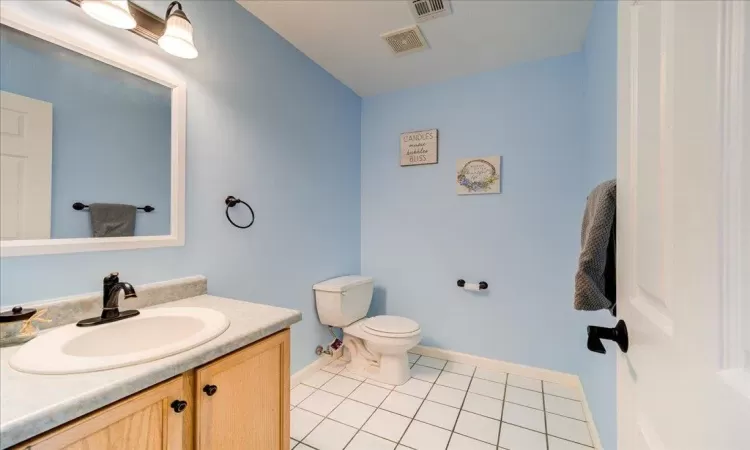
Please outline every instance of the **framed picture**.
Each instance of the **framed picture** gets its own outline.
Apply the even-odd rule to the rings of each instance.
[[[438,145],[438,129],[427,130],[403,133],[401,135],[400,149],[401,151],[401,166],[406,166],[430,164],[436,164],[438,160],[437,143]]]
[[[456,176],[457,193],[460,195],[466,195],[500,193],[501,175],[501,156],[491,156],[487,157],[482,157],[459,159],[456,164],[457,178]]]

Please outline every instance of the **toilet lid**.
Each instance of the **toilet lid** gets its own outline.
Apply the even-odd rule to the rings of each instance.
[[[402,337],[411,336],[420,332],[421,330],[418,323],[410,319],[397,316],[389,316],[383,315],[373,317],[366,320],[363,325],[366,331],[370,332],[377,335],[384,336]]]

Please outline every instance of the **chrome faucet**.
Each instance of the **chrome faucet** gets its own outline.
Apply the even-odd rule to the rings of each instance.
[[[76,324],[81,327],[98,325],[121,320],[138,315],[139,311],[135,310],[119,311],[119,295],[121,291],[124,293],[124,299],[135,298],[137,297],[136,291],[130,283],[119,281],[119,273],[113,272],[103,279],[103,309],[100,317],[85,319]]]

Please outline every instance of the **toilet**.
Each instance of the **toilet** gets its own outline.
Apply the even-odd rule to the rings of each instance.
[[[363,276],[344,276],[325,281],[314,285],[317,312],[321,323],[328,326],[342,328],[344,336],[343,342],[344,357],[348,362],[347,369],[355,373],[387,384],[398,385],[404,384],[410,377],[407,352],[418,344],[421,338],[421,330],[418,323],[408,318],[384,315],[366,318],[372,300],[373,290],[373,278]]]

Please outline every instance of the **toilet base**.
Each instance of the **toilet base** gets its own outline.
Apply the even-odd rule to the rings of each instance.
[[[381,338],[370,340],[357,337],[344,333],[344,357],[350,361],[346,368],[351,372],[380,382],[392,385],[402,385],[410,379],[410,372],[407,351],[418,344],[420,336],[387,340]]]

